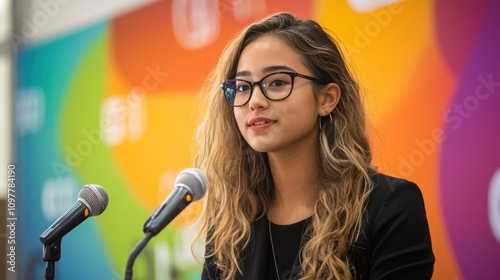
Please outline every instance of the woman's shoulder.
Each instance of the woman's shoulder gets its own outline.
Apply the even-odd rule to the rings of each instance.
[[[372,181],[375,187],[374,190],[381,192],[392,192],[397,190],[397,188],[403,187],[418,188],[416,184],[413,182],[403,178],[393,176],[378,172],[373,172],[371,175]]]
[[[417,184],[409,180],[402,178],[396,177],[381,173],[372,173],[371,177],[373,184],[373,188],[370,197],[369,201],[374,201],[385,200],[389,197],[394,196],[398,197],[403,196],[415,196],[420,199],[422,198],[422,194]]]
[[[417,211],[425,215],[425,208],[422,193],[417,184],[404,178],[400,178],[381,173],[374,173],[371,177],[374,185],[372,191],[369,196],[368,203],[366,208],[368,216],[370,222],[374,222],[378,218],[380,218],[381,213],[388,214],[391,216],[398,213],[401,214],[406,213],[406,214]]]

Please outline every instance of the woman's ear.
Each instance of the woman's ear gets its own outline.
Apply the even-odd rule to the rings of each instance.
[[[318,98],[318,114],[321,116],[325,116],[332,112],[336,107],[341,97],[341,91],[339,86],[335,83],[329,83],[322,89],[320,94]]]

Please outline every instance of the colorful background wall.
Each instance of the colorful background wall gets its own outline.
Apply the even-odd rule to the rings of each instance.
[[[142,224],[170,192],[177,172],[192,166],[193,133],[196,125],[198,93],[204,79],[216,62],[223,47],[244,26],[271,13],[285,11],[316,20],[332,31],[344,45],[351,64],[362,86],[372,126],[371,131],[376,163],[382,171],[416,181],[423,193],[430,224],[436,260],[434,279],[444,280],[467,279],[500,279],[500,31],[500,0],[463,1],[409,0],[400,2],[357,0],[314,1],[256,0],[182,0],[124,2],[123,6],[89,1],[49,0],[32,3],[19,19],[12,46],[16,48],[15,115],[17,190],[17,279],[41,279],[46,264],[42,261],[42,245],[38,238],[76,199],[79,191],[85,184],[94,183],[105,187],[110,198],[109,206],[103,214],[89,219],[63,238],[61,260],[56,263],[56,279],[122,279],[127,258],[134,245],[143,237]],[[192,256],[190,246],[196,231],[196,221],[202,203],[192,205],[151,241],[136,261],[134,268],[135,279],[199,279],[201,263]],[[66,29],[66,20],[77,19],[83,14],[99,16]]]

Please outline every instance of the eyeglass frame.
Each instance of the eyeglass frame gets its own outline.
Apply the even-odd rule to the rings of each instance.
[[[322,84],[329,84],[326,82],[322,81],[317,78],[295,72],[285,71],[281,71],[277,72],[274,72],[267,75],[258,81],[252,82],[242,79],[233,79],[227,80],[221,83],[220,86],[224,94],[224,98],[227,102],[227,103],[233,107],[241,107],[247,104],[250,100],[252,96],[255,86],[258,86],[264,96],[269,100],[274,101],[278,101],[283,100],[289,97],[293,91],[294,83],[295,78],[298,77],[310,80],[317,83]],[[262,87],[262,83],[266,78],[276,74],[285,74],[289,75],[291,79],[291,83],[290,92],[285,96],[281,98],[275,99],[271,98],[266,94],[266,90]],[[235,81],[247,82],[250,86],[250,92],[249,97],[247,101],[240,105],[234,105],[234,97],[233,100],[233,105],[227,97],[226,93],[225,86],[228,82],[237,82]]]

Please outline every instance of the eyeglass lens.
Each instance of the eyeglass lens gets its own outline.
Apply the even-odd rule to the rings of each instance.
[[[291,93],[292,89],[293,79],[291,75],[287,73],[275,73],[266,77],[259,82],[250,83],[250,82],[242,80],[231,80],[224,83],[223,86],[225,96],[233,106],[240,106],[248,102],[255,87],[260,85],[260,89],[267,98],[271,100],[280,100],[286,98]]]

